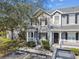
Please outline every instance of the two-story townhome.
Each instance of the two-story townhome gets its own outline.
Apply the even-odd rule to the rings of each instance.
[[[41,9],[39,9],[34,13],[34,17],[37,17],[38,22],[31,22],[30,26],[28,26],[27,35],[27,41],[32,40],[33,40],[38,44],[40,40],[41,39],[45,39],[49,40],[49,41],[51,45],[56,44],[60,45],[61,44],[66,47],[79,47],[79,7],[71,7],[69,8],[64,8],[55,10],[48,12],[45,11]]]

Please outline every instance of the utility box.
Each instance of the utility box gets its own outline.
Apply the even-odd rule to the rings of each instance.
[[[56,50],[54,51],[52,59],[75,59],[75,56],[70,50],[57,48],[58,49],[54,49]]]

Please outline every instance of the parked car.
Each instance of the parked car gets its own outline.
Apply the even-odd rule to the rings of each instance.
[[[55,49],[52,59],[75,59],[75,55],[70,51],[72,50],[62,49],[59,48]]]

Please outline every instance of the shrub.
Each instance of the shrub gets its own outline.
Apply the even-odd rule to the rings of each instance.
[[[16,41],[15,40],[7,39],[9,38],[0,37],[0,50],[5,53],[7,53],[9,50],[9,52],[12,51],[16,50],[17,44],[16,46]]]
[[[42,47],[47,50],[50,50],[50,45],[48,40],[41,40]]]
[[[71,50],[74,54],[78,56],[79,54],[79,49],[75,48],[71,48]]]
[[[36,45],[37,44],[33,41],[28,41],[27,44],[28,47],[35,47]]]

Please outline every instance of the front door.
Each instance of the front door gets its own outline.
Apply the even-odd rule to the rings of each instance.
[[[54,33],[54,43],[58,43],[59,41],[59,33]]]

